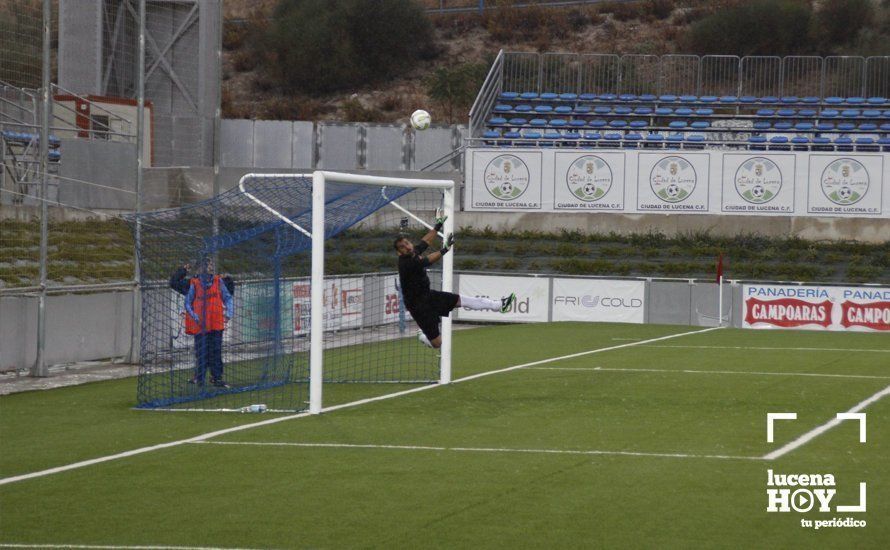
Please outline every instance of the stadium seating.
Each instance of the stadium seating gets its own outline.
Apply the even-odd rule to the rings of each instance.
[[[840,97],[756,96],[665,94],[622,94],[566,93],[507,91],[498,95],[482,138],[486,140],[500,139],[497,143],[505,146],[528,143],[528,139],[545,140],[548,146],[651,148],[671,147],[698,148],[713,146],[760,150],[886,151],[890,137],[890,99],[881,97]],[[524,130],[531,127],[538,129],[538,137],[532,139]]]

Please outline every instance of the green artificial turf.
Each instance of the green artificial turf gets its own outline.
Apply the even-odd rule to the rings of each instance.
[[[890,385],[890,338],[881,334],[716,330],[644,344],[639,341],[702,329],[688,327],[556,323],[491,327],[455,332],[454,371],[455,379],[531,362],[539,364],[323,414],[298,418],[47,476],[0,485],[0,543],[289,548],[886,548],[890,539],[890,396],[867,407],[868,442],[859,444],[857,424],[847,421],[772,462],[760,458]],[[172,441],[276,415],[135,412],[133,379],[0,397],[0,476],[5,477],[144,446]],[[767,468],[782,473],[831,473],[837,477],[835,504],[857,504],[859,481],[868,482],[867,513],[766,513]],[[341,384],[326,386],[329,404],[403,389],[389,386],[344,391]],[[850,516],[868,521],[865,528],[806,529],[799,520]],[[797,412],[799,420],[776,423],[776,443],[766,443],[766,413]],[[571,354],[616,346],[623,348],[548,361]]]

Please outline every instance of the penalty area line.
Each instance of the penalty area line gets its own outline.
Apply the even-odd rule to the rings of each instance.
[[[277,442],[241,442],[219,441],[203,441],[195,443],[215,445],[260,446],[268,446],[312,448],[391,450],[457,452],[478,453],[509,453],[528,454],[625,456],[671,458],[690,458],[713,459],[742,460],[763,460],[763,457],[677,453],[644,452],[632,451],[584,450],[506,448],[464,447],[366,444]]]
[[[0,548],[55,548],[74,549],[97,550],[125,549],[128,550],[256,550],[254,549],[229,547],[206,547],[184,546],[141,545],[132,546],[128,545],[95,545],[73,544],[35,544],[13,543],[0,543]]]
[[[681,374],[717,374],[740,375],[779,376],[820,377],[851,379],[890,379],[890,376],[865,375],[818,373],[776,372],[752,371],[699,370],[683,369],[654,369],[640,368],[580,367],[533,367],[528,370],[555,371],[578,371],[601,372],[629,372],[652,373]]]
[[[785,455],[802,446],[824,433],[840,424],[843,421],[836,416],[827,422],[807,432],[794,440],[779,448],[763,456],[763,460],[773,460]],[[890,394],[890,386],[888,386],[859,403],[847,411],[847,414],[860,412],[870,405]]]
[[[201,441],[228,434],[296,419],[311,416],[309,412],[293,414],[219,430],[180,440],[154,445],[38,471],[0,479],[0,486],[7,484],[45,476],[72,470],[155,451]],[[552,362],[626,348],[661,341],[718,330],[723,327],[711,327],[709,328],[673,334],[624,344],[540,360],[477,374],[453,380],[452,384],[460,383],[484,377]],[[321,408],[322,413],[353,407],[441,387],[440,383],[401,391],[333,406]]]

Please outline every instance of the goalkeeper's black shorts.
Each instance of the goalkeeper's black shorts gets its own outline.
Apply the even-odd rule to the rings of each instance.
[[[459,295],[452,293],[436,291],[431,291],[427,294],[422,296],[406,306],[410,314],[426,337],[431,341],[440,336],[439,322],[441,317],[448,316],[456,306],[459,300]]]

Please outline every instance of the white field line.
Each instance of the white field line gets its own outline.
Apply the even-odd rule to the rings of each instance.
[[[782,456],[804,445],[813,439],[833,428],[841,423],[841,419],[835,417],[825,423],[819,426],[802,435],[796,439],[777,449],[761,457],[766,460],[773,460]],[[890,394],[890,386],[888,386],[859,403],[845,413],[857,413],[886,396]]]
[[[869,349],[847,348],[825,348],[803,347],[767,347],[745,346],[707,346],[685,345],[645,345],[641,347],[664,348],[693,349],[712,349],[717,350],[721,349],[730,350],[742,350],[747,351],[751,350],[760,351],[803,351],[822,352],[826,351],[833,352],[852,352],[875,353],[890,353],[890,349]]]
[[[717,374],[740,375],[783,376],[820,377],[852,379],[890,379],[890,376],[857,375],[847,374],[811,373],[781,372],[746,371],[704,370],[678,369],[663,369],[594,367],[590,368],[552,367],[533,367],[528,370],[559,371],[583,371],[602,372],[606,371],[625,372],[664,373],[683,374]]]
[[[69,544],[30,544],[0,543],[0,548],[54,548],[101,550],[110,549],[143,550],[252,550],[244,548],[212,547],[176,546],[164,546],[142,545],[137,546],[115,545],[91,545]]]
[[[508,453],[541,454],[594,455],[610,455],[648,457],[722,459],[747,460],[762,460],[762,457],[748,456],[708,455],[677,453],[640,452],[632,451],[580,450],[545,449],[500,448],[456,447],[430,446],[396,445],[324,443],[270,442],[239,442],[217,441],[202,441],[201,444],[256,446],[271,446],[313,448],[334,448],[391,450],[461,452],[480,453]]]
[[[0,479],[0,485],[36,478],[155,451],[185,444],[199,442],[219,436],[309,416],[308,412],[294,414],[219,430],[184,439],[131,450],[39,471]],[[699,334],[721,329],[723,327],[710,327],[710,328],[674,334],[635,342],[550,358],[477,374],[453,380],[452,384],[464,382],[492,375],[552,362],[620,349],[691,335]],[[428,385],[334,406],[322,408],[322,412],[329,412],[393,398],[436,388],[441,385]]]

